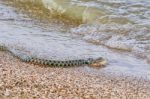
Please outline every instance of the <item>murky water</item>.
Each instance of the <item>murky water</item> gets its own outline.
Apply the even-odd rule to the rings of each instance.
[[[86,58],[90,57],[94,58],[102,56],[108,60],[108,64],[105,68],[99,69],[94,69],[87,67],[80,67],[81,71],[97,73],[103,71],[111,72],[115,74],[123,73],[124,74],[131,74],[150,77],[150,17],[150,2],[147,0],[134,0],[134,2],[131,0],[81,0],[6,0],[5,2],[2,0],[0,2],[0,43],[6,44],[11,49],[15,50],[16,54],[19,53],[23,53],[31,55],[42,58],[51,59],[71,59]]]

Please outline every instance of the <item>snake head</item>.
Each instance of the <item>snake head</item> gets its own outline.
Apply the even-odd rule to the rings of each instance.
[[[100,57],[98,58],[93,60],[91,64],[92,67],[99,67],[104,66],[108,63],[107,62],[104,58]]]

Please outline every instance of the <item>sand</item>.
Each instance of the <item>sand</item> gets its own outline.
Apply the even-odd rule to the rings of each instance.
[[[80,69],[76,67],[72,68],[56,68],[46,67],[24,63],[15,58],[8,53],[2,52],[0,52],[0,99],[33,99],[33,98],[40,99],[150,99],[150,81],[143,78],[138,78],[127,76],[116,76],[114,77],[105,73],[101,73],[99,76],[80,71]]]

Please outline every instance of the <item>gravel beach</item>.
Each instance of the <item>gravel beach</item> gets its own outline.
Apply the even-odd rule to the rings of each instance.
[[[59,17],[62,15],[57,12],[55,16],[57,18],[53,18],[51,14],[48,10],[40,6],[36,8],[32,3],[26,4],[22,7],[22,4],[17,4],[19,3],[10,1],[26,1],[24,0],[0,0],[0,42],[6,44],[13,46],[16,45],[19,51],[19,46],[24,45],[26,49],[30,49],[24,52],[36,51],[35,55],[40,56],[40,52],[47,56],[56,55],[54,56],[60,57],[60,55],[66,55],[66,57],[75,55],[76,56],[81,56],[100,55],[108,57],[108,60],[112,60],[112,64],[108,64],[113,68],[109,68],[109,72],[103,70],[107,68],[99,69],[98,73],[93,71],[93,68],[87,67],[86,66],[65,68],[52,67],[48,67],[30,64],[22,62],[14,57],[9,53],[4,52],[0,51],[0,99],[150,99],[150,79],[146,78],[145,76],[150,76],[149,69],[150,71],[149,64],[144,64],[143,60],[136,59],[131,55],[135,53],[135,54],[143,59],[144,57],[148,59],[149,57],[148,52],[149,54],[149,35],[147,32],[150,26],[148,22],[149,16],[149,6],[146,2],[136,3],[139,4],[129,2],[125,3],[120,3],[114,5],[114,3],[101,2],[101,0],[98,0],[94,3],[95,0],[64,0],[62,1],[72,1],[71,5],[76,1],[90,1],[89,4],[92,4],[91,9],[86,6],[85,7],[85,11],[83,11],[84,7],[83,5],[77,6],[77,8],[81,6],[81,11],[77,9],[79,13],[81,12],[80,16],[87,18],[86,16],[94,15],[87,11],[94,11],[93,13],[99,17],[101,17],[97,19],[101,22],[103,18],[108,24],[104,23],[104,24],[97,25],[97,20],[92,22],[92,24],[82,24],[79,26],[74,26],[67,18]],[[103,16],[100,9],[103,9],[104,9],[103,4],[108,6],[107,13]],[[68,5],[69,10],[72,14],[72,9],[76,12],[76,6],[72,6]],[[116,71],[121,71],[121,73],[130,72],[135,75],[118,74]],[[56,1],[54,0],[36,0],[39,1]],[[96,8],[98,4],[98,10],[94,8],[93,4],[97,4],[95,6]],[[143,73],[144,76],[139,77],[138,73],[141,74]],[[106,48],[100,47],[100,45],[105,45]],[[116,50],[114,49],[122,49],[122,48],[126,50]],[[129,26],[126,21],[126,20],[129,20]],[[133,46],[133,53],[128,51],[132,50]],[[117,74],[112,74],[111,71],[112,71]],[[142,54],[136,54],[137,49],[137,52]],[[118,10],[119,4],[120,4],[120,8]],[[101,11],[105,13],[105,10]],[[56,16],[58,13],[58,19]],[[127,48],[127,54],[125,53]],[[95,71],[98,69],[94,68]],[[108,13],[109,11],[112,15]],[[129,15],[129,17],[124,15]],[[111,24],[111,22],[116,24]],[[96,2],[100,1],[100,3]],[[119,11],[123,11],[122,13]],[[72,34],[76,34],[72,36]]]
[[[81,72],[79,68],[55,68],[45,67],[37,65],[33,65],[24,63],[13,57],[8,53],[2,52],[0,52],[0,99],[34,99],[32,98],[41,99],[150,99],[150,81],[146,80],[142,78],[128,77],[120,77],[122,76],[115,77],[108,75],[105,72],[103,75],[103,73],[99,76],[90,74],[83,72]]]

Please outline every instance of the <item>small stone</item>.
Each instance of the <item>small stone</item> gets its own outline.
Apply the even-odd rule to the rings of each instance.
[[[10,96],[10,91],[8,90],[6,90],[4,94],[6,97]]]

